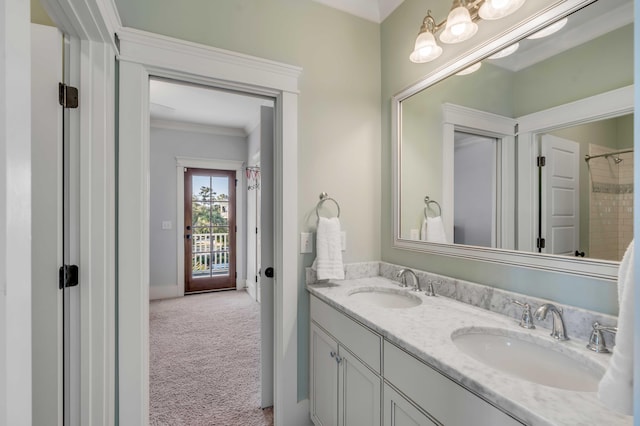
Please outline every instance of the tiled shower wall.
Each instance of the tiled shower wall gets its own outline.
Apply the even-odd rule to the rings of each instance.
[[[593,258],[611,260],[620,260],[633,236],[633,153],[618,154],[623,161],[617,164],[612,157],[602,157],[590,160],[589,165],[591,181],[590,206],[590,222],[589,257]],[[612,150],[608,148],[590,143],[589,150],[589,155],[600,155]]]

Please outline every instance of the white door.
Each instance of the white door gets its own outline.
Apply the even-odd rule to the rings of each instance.
[[[259,230],[260,249],[259,266],[260,270],[259,279],[259,287],[261,318],[261,404],[263,408],[272,406],[274,395],[274,283],[273,275],[274,254],[274,238],[273,234],[274,218],[274,204],[273,200],[274,174],[273,168],[274,162],[273,148],[274,144],[274,108],[262,106],[261,111],[261,140],[260,144],[261,160],[261,188],[259,197],[260,201]]]
[[[59,288],[58,269],[62,263],[63,250],[62,159],[63,130],[62,125],[62,109],[58,102],[58,83],[62,81],[63,37],[56,27],[31,24],[31,51],[32,71],[31,76],[32,162],[32,343],[33,425],[63,425],[63,319],[62,292]]]
[[[541,154],[545,159],[545,166],[541,168],[541,187],[540,202],[541,238],[545,239],[545,247],[540,250],[545,253],[574,256],[575,251],[579,249],[579,143],[550,135],[543,135],[541,139]]]

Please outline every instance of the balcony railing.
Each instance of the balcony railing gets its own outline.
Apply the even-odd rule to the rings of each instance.
[[[216,233],[212,234],[192,234],[192,273],[194,277],[198,277],[214,275],[224,275],[229,273],[229,244],[228,233]]]

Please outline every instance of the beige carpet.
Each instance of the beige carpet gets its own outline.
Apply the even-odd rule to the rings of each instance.
[[[150,302],[150,425],[199,425],[252,426],[273,425],[273,409],[261,410],[260,405],[259,362],[260,340],[259,305],[243,291],[227,291],[186,296],[187,297]]]

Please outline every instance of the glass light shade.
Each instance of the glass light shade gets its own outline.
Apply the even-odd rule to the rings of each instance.
[[[563,19],[535,33],[526,39],[537,39],[541,38],[546,37],[558,31],[566,25],[568,18],[563,18]]]
[[[484,4],[479,9],[478,13],[481,18],[485,20],[494,20],[502,18],[511,14],[517,10],[524,4],[526,0],[486,0]]]
[[[440,46],[437,45],[435,38],[431,32],[426,31],[419,34],[416,40],[414,51],[410,55],[410,60],[415,63],[424,63],[435,59],[441,55],[443,50]]]
[[[510,55],[516,51],[519,47],[519,43],[515,43],[489,57],[488,59],[498,59],[506,57]]]
[[[440,35],[440,40],[444,43],[452,44],[462,42],[472,37],[478,31],[478,26],[471,19],[470,14],[466,7],[461,6],[456,8],[455,8],[449,13],[445,30]]]
[[[465,75],[470,74],[476,71],[481,68],[482,63],[480,62],[475,63],[477,64],[472,65],[461,71],[455,74],[458,76],[462,76]]]

